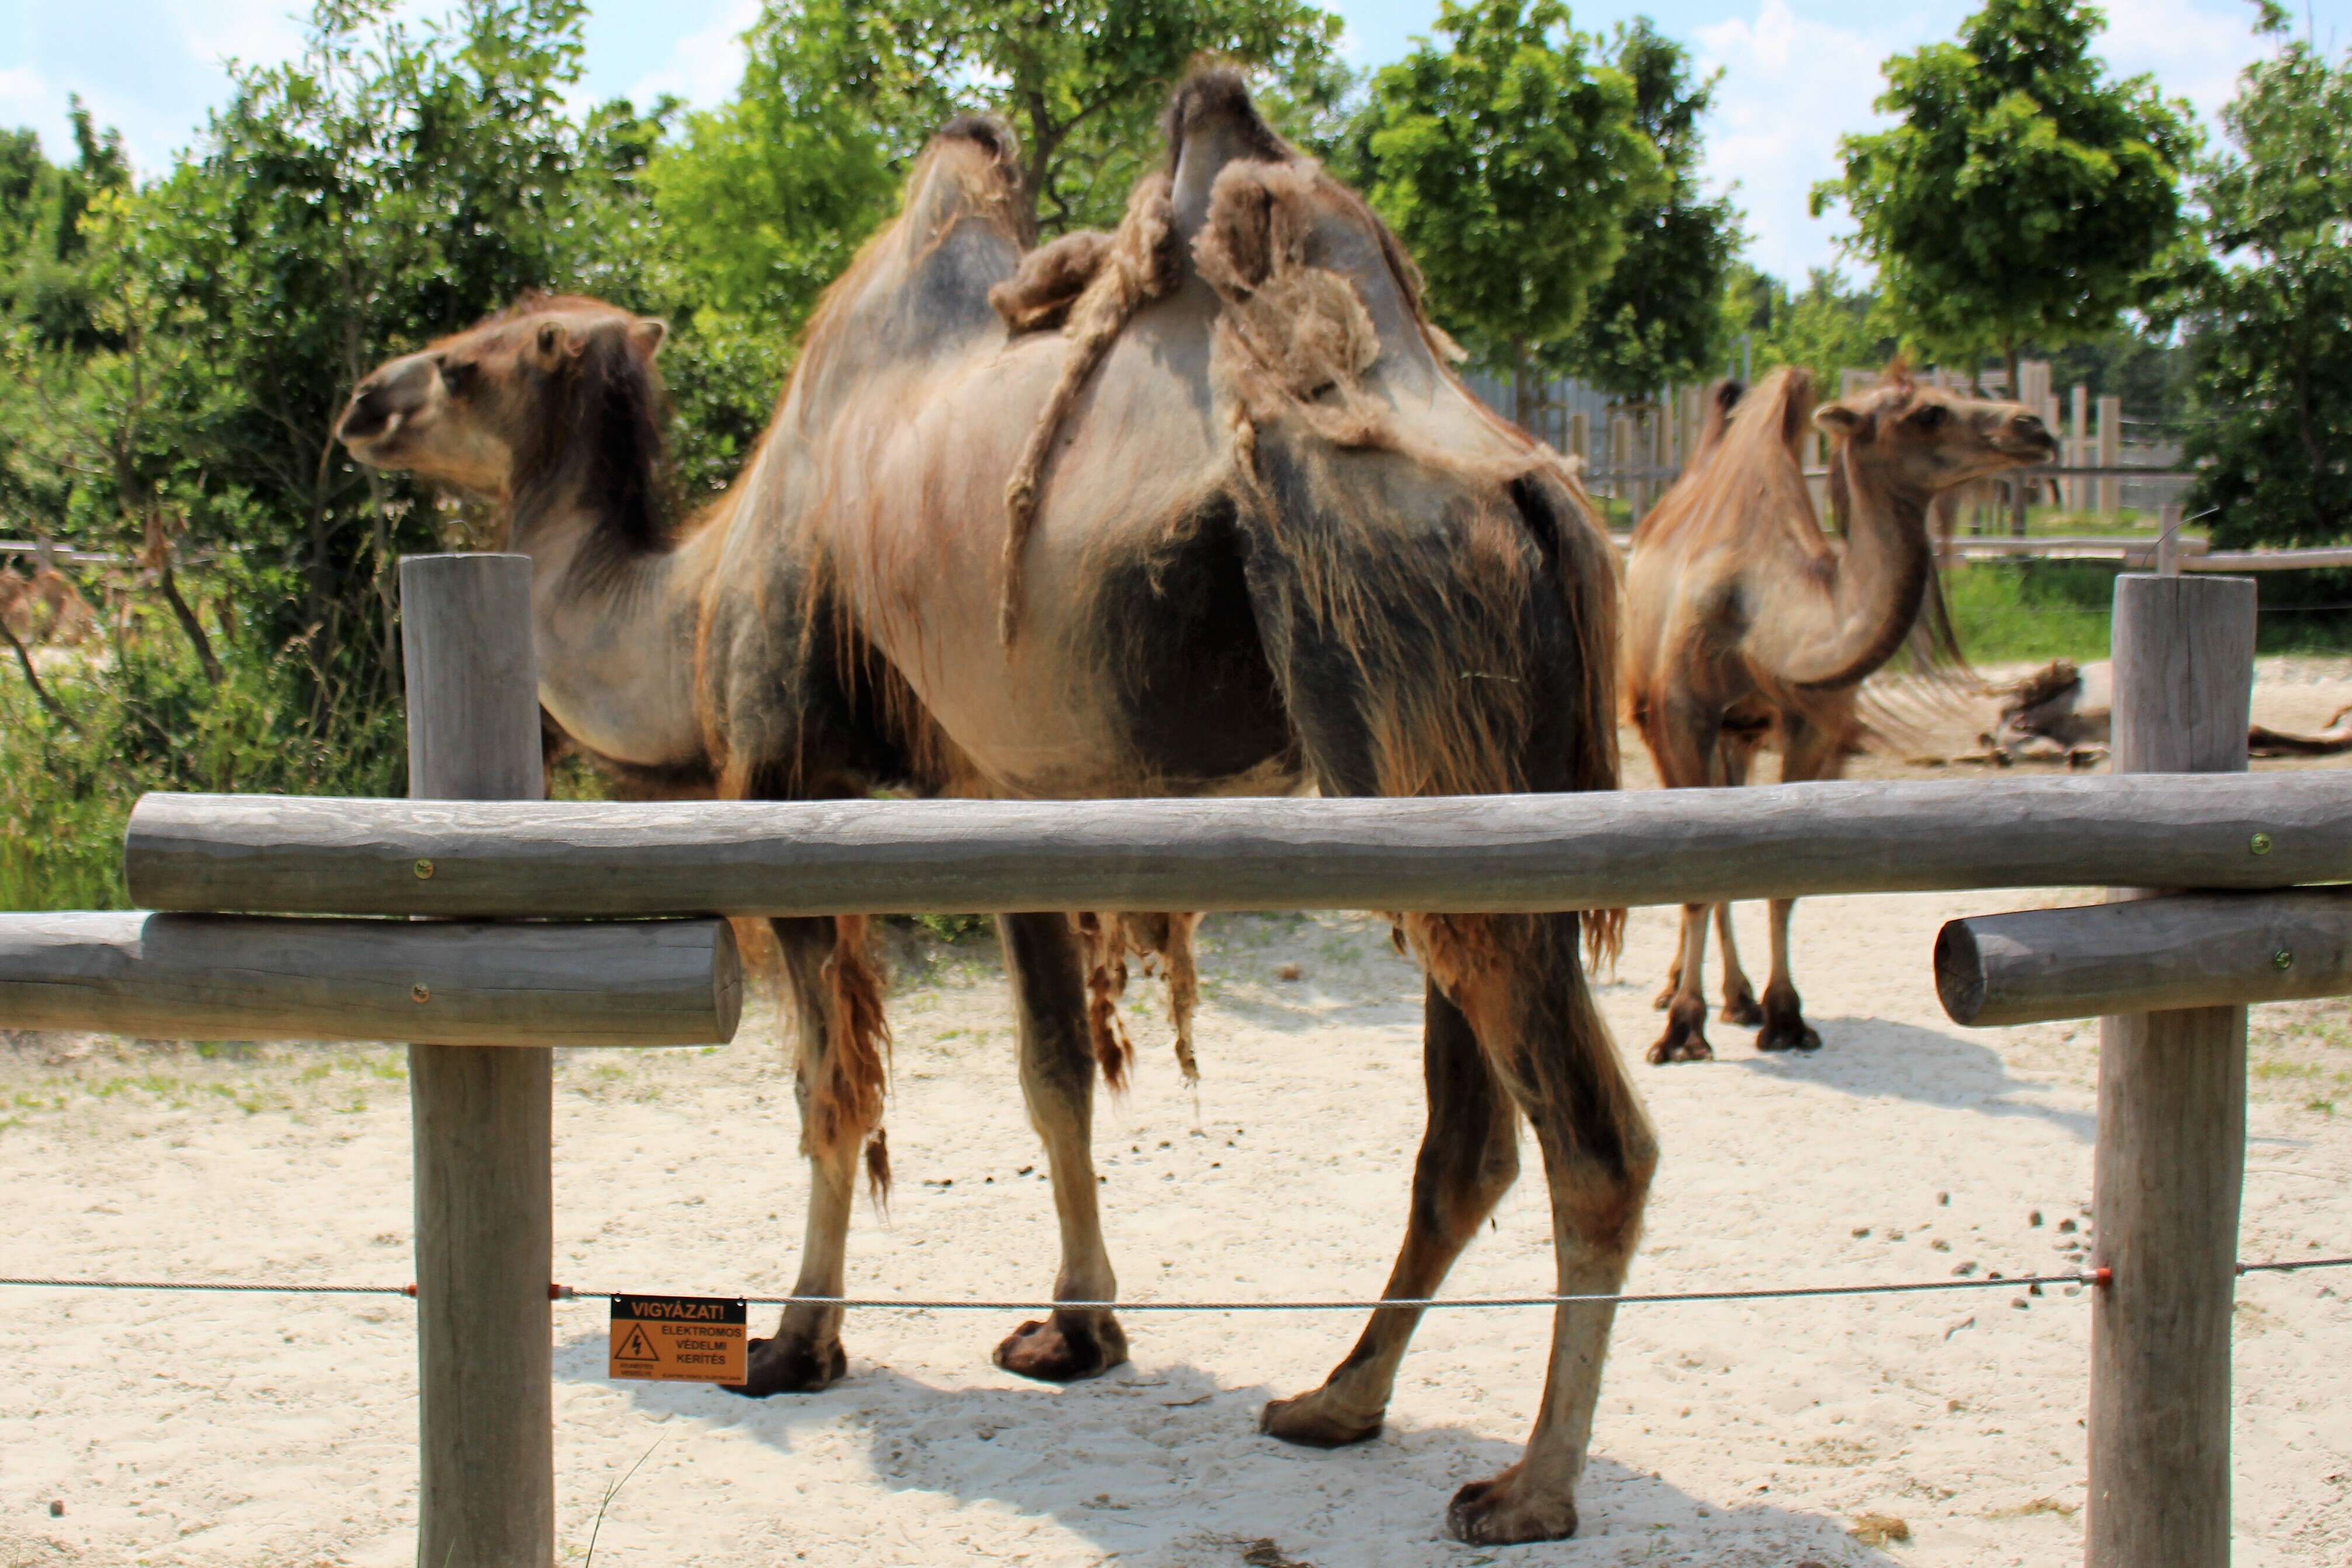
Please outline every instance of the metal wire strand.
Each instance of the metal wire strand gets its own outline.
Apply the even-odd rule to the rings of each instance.
[[[2105,1283],[2105,1269],[2067,1273],[1865,1284],[1626,1293],[1539,1294],[1494,1297],[1244,1301],[1053,1301],[753,1295],[738,1298],[748,1304],[825,1306],[856,1310],[1028,1312],[1093,1310],[1135,1312],[1354,1312],[1391,1309],[1421,1311],[1550,1307],[1593,1302],[1634,1305],[1798,1299]],[[0,1287],[270,1294],[416,1296],[416,1287],[80,1279],[47,1277],[0,1277]],[[2237,1263],[2238,1275],[2352,1267],[2352,1256]],[[559,1300],[604,1300],[647,1291],[621,1292],[553,1285],[550,1296]]]

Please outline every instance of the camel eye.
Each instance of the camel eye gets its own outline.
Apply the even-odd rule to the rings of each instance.
[[[1931,403],[1924,406],[1910,416],[1909,422],[1915,428],[1924,431],[1933,431],[1946,424],[1950,417],[1949,411],[1940,404]]]
[[[465,395],[472,390],[478,379],[478,366],[475,361],[452,359],[445,359],[439,362],[438,368],[443,382],[449,392],[456,395]]]

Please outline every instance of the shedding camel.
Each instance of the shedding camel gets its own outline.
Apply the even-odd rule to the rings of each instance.
[[[1743,785],[1760,746],[1777,741],[1788,782],[1835,778],[1864,735],[1859,687],[1922,629],[1946,643],[1927,510],[1939,492],[2006,468],[2049,462],[2056,447],[2042,422],[2021,404],[1967,399],[1912,380],[1898,365],[1874,389],[1813,412],[1810,375],[1800,368],[1774,371],[1746,393],[1722,388],[1694,463],[1635,530],[1627,574],[1625,663],[1629,709],[1666,788]],[[1759,1050],[1815,1050],[1820,1037],[1804,1019],[1787,959],[1791,900],[1770,903],[1770,974],[1759,1006],[1736,954],[1727,905],[1713,911],[1723,950],[1722,1019],[1759,1026]],[[1657,1005],[1668,1013],[1666,1030],[1648,1052],[1652,1062],[1710,1060],[1702,984],[1709,908],[1685,906],[1678,955]],[[1798,446],[1808,416],[1832,439],[1832,507],[1844,518],[1843,549],[1822,532],[1803,478]]]
[[[376,371],[357,387],[341,434],[362,460],[434,476],[503,501],[513,548],[532,556],[543,703],[553,725],[626,778],[729,798],[839,798],[888,784],[927,792],[1061,798],[1293,792],[1400,795],[1613,788],[1617,580],[1611,550],[1559,459],[1486,411],[1451,372],[1450,345],[1423,313],[1414,267],[1361,201],[1272,134],[1233,72],[1205,71],[1181,87],[1169,108],[1167,169],[1139,183],[1119,229],[1020,253],[1012,139],[983,120],[949,125],[917,162],[898,216],[825,297],[764,440],[726,497],[682,525],[666,513],[656,323],[580,298],[537,299]],[[1559,1291],[1610,1295],[1622,1281],[1656,1158],[1653,1135],[1588,991],[1578,943],[1608,917],[1400,915],[1425,968],[1427,1124],[1389,1297],[1431,1294],[1517,1174],[1519,1119],[1531,1123],[1550,1189]],[[1047,1155],[1062,1241],[1057,1300],[1115,1300],[1089,1146],[1096,1061],[1088,958],[1167,936],[1150,917],[1083,931],[1061,913],[999,917],[1016,1004],[1020,1085]],[[814,1176],[798,1293],[839,1295],[858,1148],[880,1135],[883,1005],[856,920],[776,922],[797,1028],[803,1142]],[[1549,1370],[1524,1458],[1453,1499],[1451,1529],[1475,1542],[1569,1535],[1614,1308],[1605,1300],[1556,1309]],[[1321,1386],[1266,1406],[1266,1431],[1325,1447],[1374,1436],[1419,1312],[1382,1308]],[[1009,1370],[1057,1381],[1099,1374],[1127,1354],[1111,1312],[1072,1306],[1018,1328],[995,1353]],[[797,1304],[752,1352],[747,1394],[816,1388],[845,1371],[838,1308]]]

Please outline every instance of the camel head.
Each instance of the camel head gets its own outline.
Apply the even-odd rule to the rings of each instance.
[[[404,470],[506,502],[549,469],[566,467],[564,451],[542,450],[551,442],[582,448],[618,438],[625,453],[660,445],[662,396],[652,360],[666,337],[666,325],[586,297],[532,294],[468,329],[384,363],[359,382],[338,425],[336,436],[358,461],[383,469]]]
[[[2018,402],[1965,397],[1915,381],[1898,364],[1872,389],[1818,409],[1814,423],[1841,444],[1849,461],[1898,491],[1924,498],[1954,486],[2011,467],[2047,464],[2054,459],[2058,446],[2041,418]]]

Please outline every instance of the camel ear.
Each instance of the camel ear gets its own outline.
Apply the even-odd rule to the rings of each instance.
[[[1851,438],[1868,423],[1864,416],[1842,403],[1825,404],[1816,411],[1813,417],[1815,425],[1828,435],[1837,438]]]
[[[541,323],[533,339],[537,357],[543,367],[551,368],[570,350],[571,334],[565,323],[559,319],[549,319]]]
[[[649,360],[656,354],[666,341],[668,332],[667,323],[662,319],[646,318],[633,320],[628,329],[631,343],[639,353]]]

